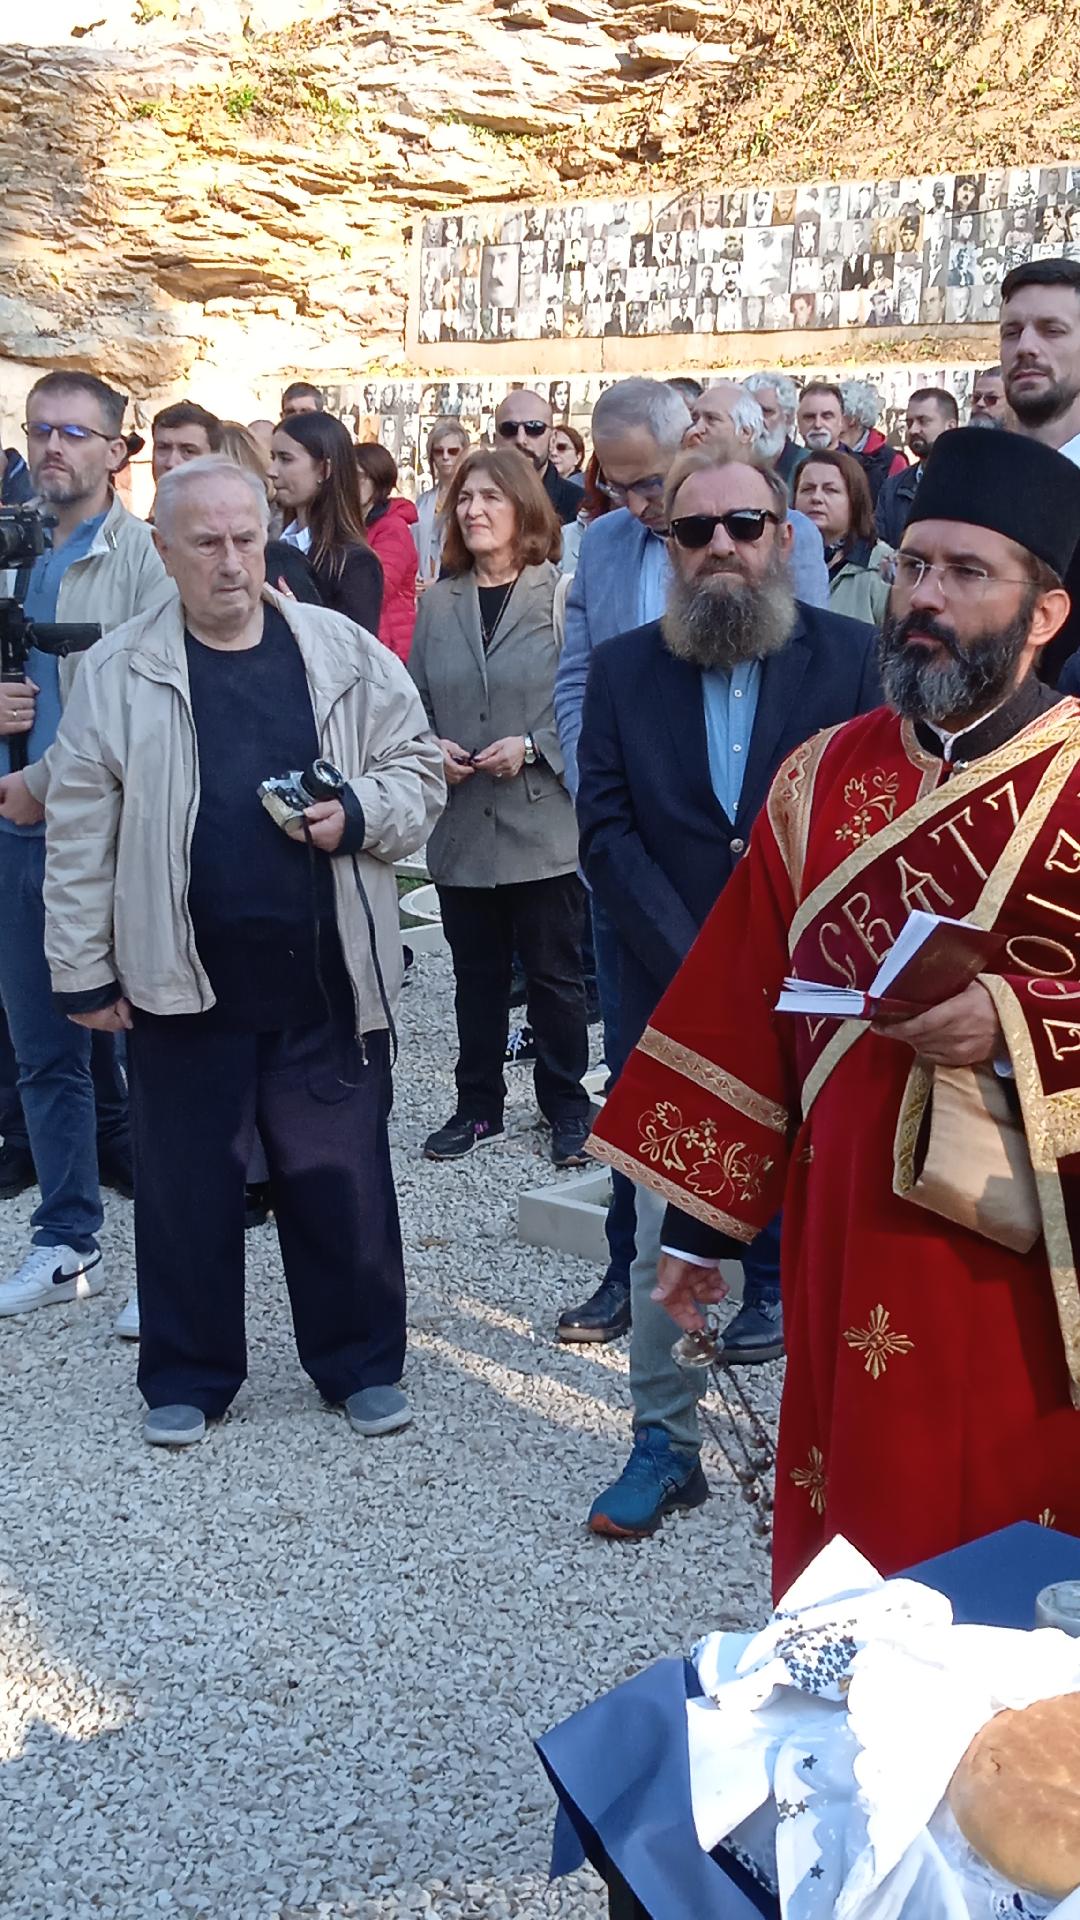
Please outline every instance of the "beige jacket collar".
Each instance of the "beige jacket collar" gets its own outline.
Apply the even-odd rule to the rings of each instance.
[[[266,586],[261,594],[264,603],[274,607],[284,618],[300,650],[313,699],[316,721],[320,726],[335,702],[363,676],[361,664],[347,634],[339,631],[339,615],[291,599]],[[173,685],[186,696],[188,691],[184,611],[177,595],[143,622],[143,629],[133,643],[130,666],[150,678]]]

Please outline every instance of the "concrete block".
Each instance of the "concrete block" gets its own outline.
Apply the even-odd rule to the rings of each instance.
[[[611,1192],[610,1175],[599,1167],[554,1185],[530,1189],[520,1194],[518,1204],[518,1238],[523,1243],[551,1248],[573,1257],[606,1266],[608,1251],[604,1227]]]
[[[427,884],[402,897],[399,903],[399,913],[402,942],[418,953],[446,953],[449,949],[442,927],[437,892],[433,884]]]
[[[440,923],[419,923],[415,925],[402,924],[401,929],[402,944],[411,948],[415,954],[440,954],[449,953],[449,948]]]

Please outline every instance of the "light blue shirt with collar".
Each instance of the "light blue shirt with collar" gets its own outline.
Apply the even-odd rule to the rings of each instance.
[[[751,738],[760,694],[762,667],[760,660],[741,662],[732,670],[714,669],[702,670],[701,675],[710,779],[715,796],[730,822],[734,822],[738,810]]]
[[[645,625],[659,619],[665,608],[671,568],[666,538],[647,530],[647,536],[642,547],[638,588],[638,625]]]

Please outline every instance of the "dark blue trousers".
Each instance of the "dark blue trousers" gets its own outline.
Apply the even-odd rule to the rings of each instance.
[[[192,1404],[212,1418],[224,1413],[245,1378],[247,1367],[244,1302],[244,1186],[256,1125],[265,1147],[275,1215],[300,1362],[326,1400],[337,1404],[362,1387],[399,1381],[405,1356],[405,1288],[400,1230],[387,1133],[391,1085],[387,1034],[367,1035],[367,1065],[348,1030],[331,1024],[263,1034],[221,1032],[199,1018],[149,1018],[137,1014],[128,1050],[135,1185],[135,1236],[141,1332],[138,1384],[149,1406]]]

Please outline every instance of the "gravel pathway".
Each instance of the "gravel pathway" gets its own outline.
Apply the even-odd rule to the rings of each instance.
[[[12,1919],[302,1920],[601,1916],[606,1901],[591,1872],[548,1890],[546,1870],[554,1803],[530,1738],[654,1658],[685,1647],[700,1631],[761,1616],[768,1569],[722,1461],[705,1455],[716,1498],[637,1549],[592,1540],[582,1526],[589,1502],[623,1459],[628,1442],[625,1347],[562,1349],[550,1337],[558,1308],[592,1289],[593,1268],[516,1243],[513,1210],[521,1187],[557,1176],[543,1158],[527,1068],[513,1070],[510,1137],[458,1167],[432,1167],[418,1157],[423,1135],[451,1111],[452,1001],[448,962],[423,958],[404,999],[394,1144],[412,1293],[408,1388],[418,1417],[405,1435],[365,1442],[321,1404],[294,1357],[273,1227],[248,1237],[250,1380],[225,1423],[188,1455],[150,1451],[141,1443],[133,1351],[112,1338],[111,1323],[132,1278],[130,1206],[111,1198],[104,1241],[111,1279],[104,1297],[0,1326],[5,1490],[0,1548],[0,1905]],[[0,1255],[6,1268],[23,1250],[33,1194],[0,1212]]]

